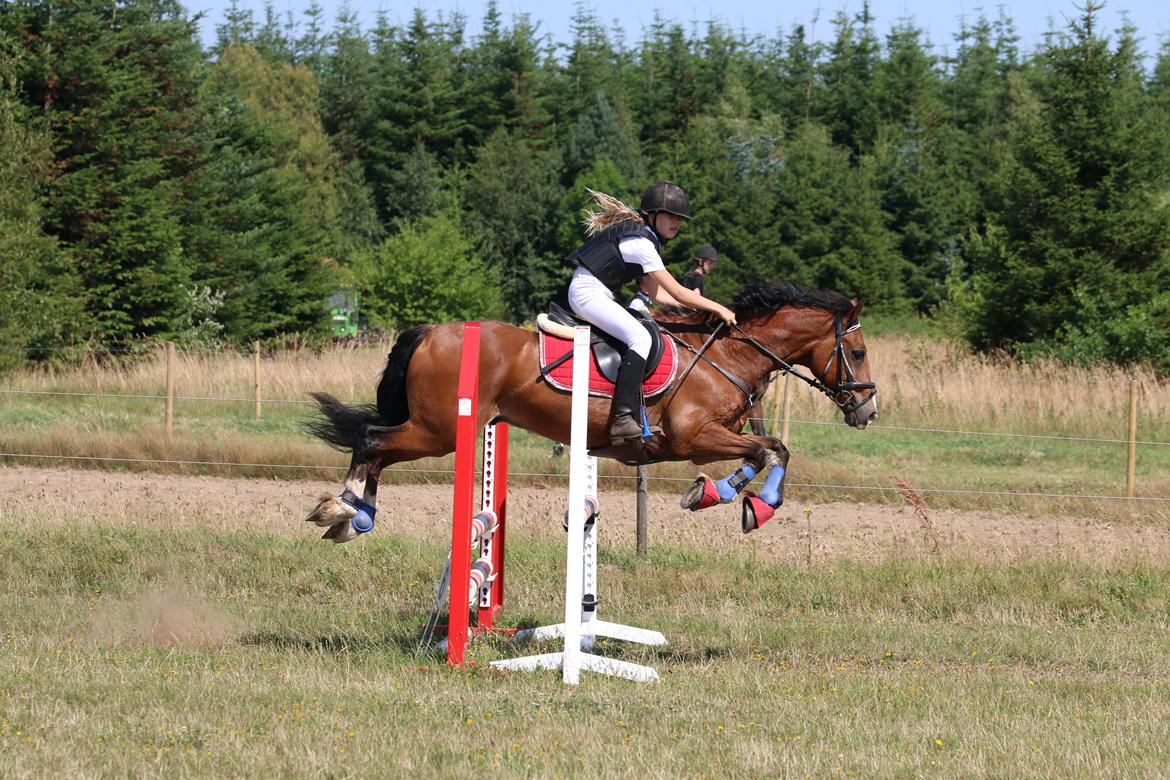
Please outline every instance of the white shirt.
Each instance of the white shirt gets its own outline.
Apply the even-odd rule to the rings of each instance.
[[[665,270],[664,264],[653,243],[647,238],[639,236],[630,236],[623,239],[619,244],[619,249],[625,262],[641,266],[645,274],[660,270]]]

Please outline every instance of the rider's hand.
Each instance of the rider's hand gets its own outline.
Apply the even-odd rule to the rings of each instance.
[[[718,311],[717,309],[716,314],[726,325],[736,325],[736,316],[734,312],[726,307],[720,305]]]

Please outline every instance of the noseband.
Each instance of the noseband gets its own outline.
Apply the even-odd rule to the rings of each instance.
[[[862,382],[856,381],[854,372],[845,352],[844,337],[848,334],[860,329],[861,325],[859,321],[855,322],[847,328],[843,327],[841,315],[834,316],[835,346],[825,365],[822,375],[826,377],[835,360],[837,364],[835,388],[831,388],[823,382],[814,377],[809,377],[796,370],[794,366],[771,351],[756,339],[745,332],[737,325],[732,326],[743,338],[763,354],[777,363],[786,374],[791,374],[827,396],[839,407],[846,416],[855,413],[872,395],[864,401],[858,402],[852,391],[872,389],[876,395],[876,386],[874,382]]]

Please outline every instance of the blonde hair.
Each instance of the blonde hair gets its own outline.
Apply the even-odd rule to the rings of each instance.
[[[587,235],[592,236],[611,226],[622,222],[633,221],[640,225],[645,223],[638,211],[619,200],[607,194],[595,191],[586,186],[586,190],[602,210],[595,210],[588,207],[584,209],[585,218],[583,222],[587,230]]]

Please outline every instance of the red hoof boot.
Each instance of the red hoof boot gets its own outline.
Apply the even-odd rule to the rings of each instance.
[[[742,516],[741,520],[743,533],[746,534],[761,527],[772,519],[776,510],[754,494],[749,493],[744,497],[742,505]]]
[[[684,494],[679,504],[682,508],[696,511],[722,503],[714,481],[705,475],[700,475]]]

